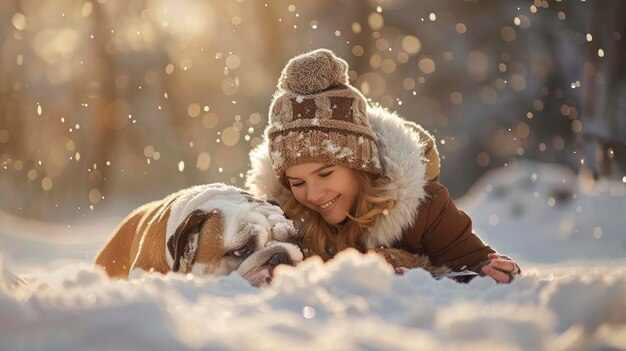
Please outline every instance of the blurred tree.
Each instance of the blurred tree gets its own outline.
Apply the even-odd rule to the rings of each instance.
[[[93,7],[91,18],[94,40],[89,42],[93,52],[93,60],[97,63],[91,77],[86,77],[87,84],[94,84],[97,90],[94,111],[96,123],[93,131],[94,137],[91,141],[89,160],[93,162],[93,168],[89,177],[92,186],[100,192],[106,192],[109,182],[102,181],[109,176],[109,168],[104,166],[111,160],[115,149],[116,131],[120,119],[126,119],[115,103],[117,96],[114,77],[117,77],[116,63],[114,56],[107,53],[106,48],[107,42],[110,36],[110,25],[102,4],[94,0],[87,1]]]
[[[621,2],[596,1],[592,3],[589,19],[590,33],[593,33],[592,40],[593,45],[589,45],[586,49],[584,103],[582,142],[585,146],[585,158],[596,176],[621,178],[626,170],[626,54],[621,37],[626,29],[626,22],[623,15],[626,11],[626,2]]]

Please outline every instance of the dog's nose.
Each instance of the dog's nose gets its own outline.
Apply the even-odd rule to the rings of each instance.
[[[275,267],[281,264],[285,264],[293,266],[294,264],[292,260],[289,255],[285,252],[281,252],[274,254],[268,261],[268,263],[270,275],[273,275],[273,271]]]

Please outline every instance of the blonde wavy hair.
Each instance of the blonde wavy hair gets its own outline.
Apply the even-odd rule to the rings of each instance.
[[[342,224],[335,225],[327,223],[320,214],[307,208],[296,200],[293,196],[288,200],[283,209],[288,218],[293,219],[303,217],[308,217],[308,221],[301,230],[301,240],[298,244],[307,256],[318,255],[325,261],[331,258],[338,252],[350,247],[363,251],[364,248],[360,247],[360,240],[365,231],[374,223],[376,216],[388,213],[395,205],[396,201],[382,195],[386,181],[369,173],[357,170],[360,192],[354,207],[348,215],[348,219]]]

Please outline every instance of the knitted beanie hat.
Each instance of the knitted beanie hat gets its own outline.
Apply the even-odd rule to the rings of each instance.
[[[326,49],[319,49],[292,58],[283,69],[277,85],[278,89],[270,106],[269,117],[269,125],[266,131],[269,142],[270,161],[275,174],[281,184],[288,187],[284,174],[288,167],[306,163],[321,163],[345,166],[379,175],[383,172],[374,135],[366,115],[366,101],[362,94],[348,83],[348,63],[337,56],[331,51]]]

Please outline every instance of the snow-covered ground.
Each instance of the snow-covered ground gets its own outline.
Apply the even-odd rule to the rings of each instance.
[[[28,222],[0,213],[0,253],[5,257],[0,266],[0,350],[110,350],[251,349],[372,350],[436,349],[561,350],[626,350],[626,185],[620,182],[590,182],[558,166],[519,162],[484,176],[458,204],[472,215],[476,229],[491,246],[517,259],[525,274],[509,285],[497,285],[488,278],[478,278],[465,285],[446,279],[437,281],[420,269],[398,276],[377,257],[346,252],[324,266],[319,260],[309,260],[296,267],[280,267],[271,287],[256,289],[238,276],[189,278],[179,275],[145,275],[139,281],[111,281],[90,264],[96,250],[124,214],[70,227]]]

